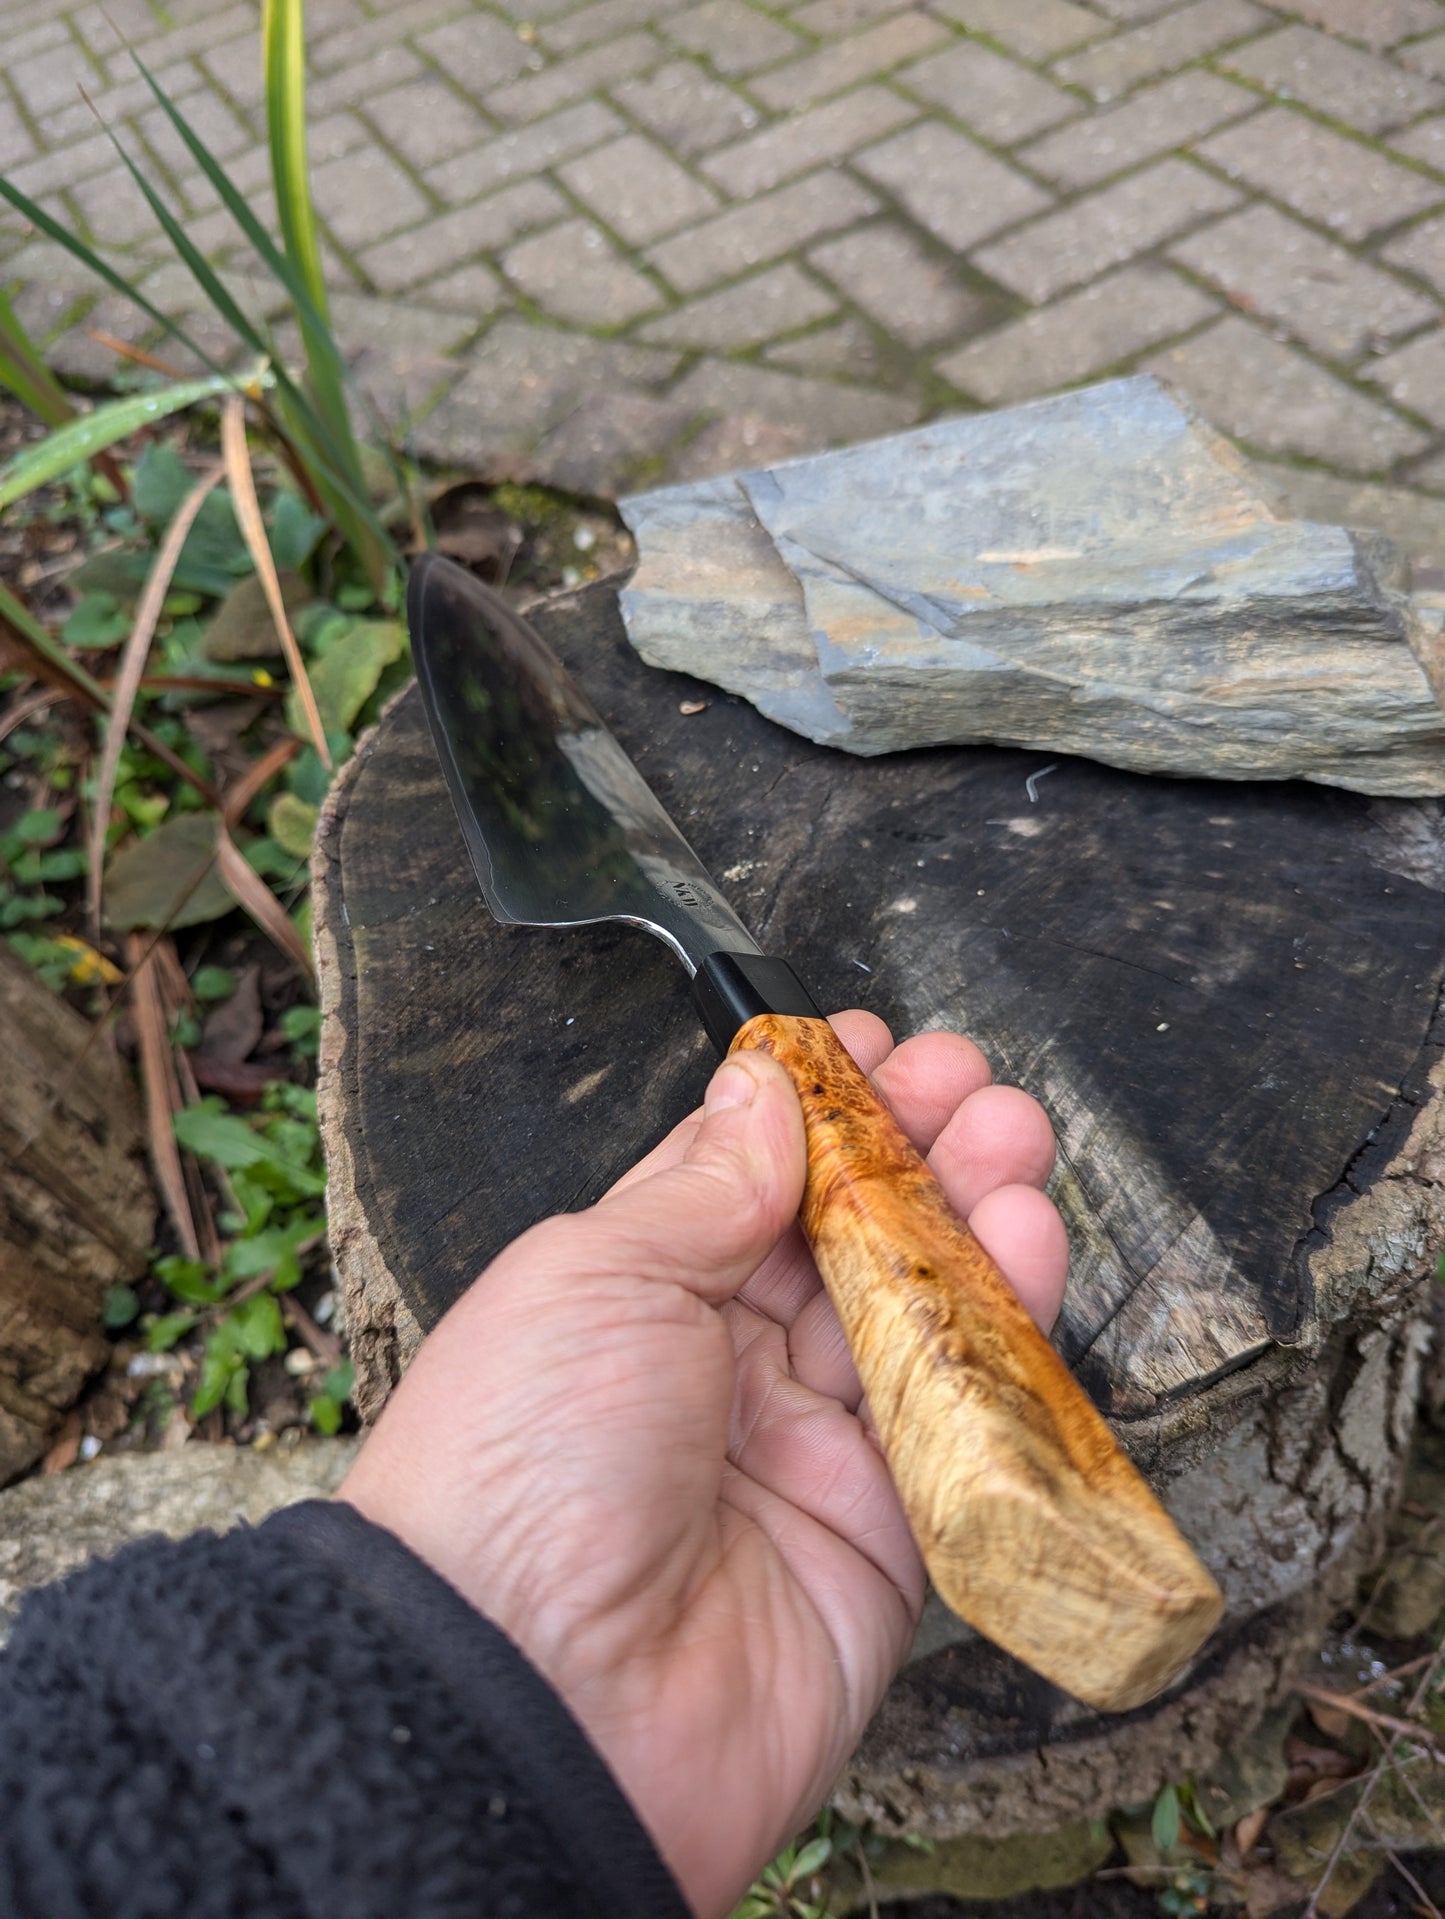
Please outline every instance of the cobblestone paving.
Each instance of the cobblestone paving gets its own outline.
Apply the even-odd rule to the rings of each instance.
[[[430,455],[598,491],[753,462],[1144,367],[1177,384],[1306,510],[1391,526],[1426,560],[1445,563],[1445,4],[1432,0],[806,0],[789,7],[714,0],[316,0],[308,9],[312,161],[340,332],[379,402]],[[79,91],[175,195],[188,229],[260,311],[271,297],[216,199],[151,101],[117,32],[129,39],[265,212],[269,201],[254,2],[0,0],[0,165],[24,190],[81,225],[161,307],[184,312],[195,300]],[[69,372],[96,377],[114,363],[83,326],[145,339],[147,320],[115,294],[95,298],[81,270],[7,211],[0,225],[3,272]]]

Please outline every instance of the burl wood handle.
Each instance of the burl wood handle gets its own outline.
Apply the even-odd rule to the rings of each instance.
[[[809,1154],[802,1223],[850,1344],[895,1483],[934,1585],[949,1606],[977,1630],[1071,1693],[1099,1709],[1122,1710],[1144,1703],[1174,1678],[1219,1621],[1222,1595],[1082,1391],[825,1021],[768,1013],[749,1019],[731,1046],[768,1052],[788,1070],[803,1105]]]

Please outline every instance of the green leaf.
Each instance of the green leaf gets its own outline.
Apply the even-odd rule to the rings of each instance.
[[[819,1836],[806,1843],[798,1853],[793,1863],[792,1874],[795,1879],[804,1879],[819,1871],[832,1854],[832,1840],[825,1836]]]
[[[306,803],[290,792],[281,792],[273,801],[268,814],[267,826],[271,835],[286,852],[301,861],[309,858],[320,809]]]
[[[107,921],[119,930],[162,927],[180,928],[218,919],[235,906],[231,896],[214,870],[217,817],[208,811],[173,814],[146,836],[132,840],[113,858],[106,874],[104,895]]]
[[[190,984],[192,995],[204,1005],[225,1000],[235,992],[238,982],[235,970],[219,965],[201,966],[191,977]]]
[[[325,518],[312,512],[298,494],[283,489],[276,497],[269,540],[278,571],[296,570],[308,559],[327,530],[328,523]]]
[[[79,602],[61,627],[61,637],[69,645],[84,648],[104,649],[114,647],[124,640],[131,628],[131,619],[113,595],[106,592],[90,593]]]
[[[347,1358],[342,1360],[325,1374],[322,1383],[322,1391],[343,1403],[349,1400],[353,1389],[354,1379],[354,1367],[351,1359]]]
[[[395,548],[372,507],[362,470],[343,390],[347,374],[325,313],[313,301],[304,274],[286,253],[281,252],[242,194],[138,56],[133,54],[136,66],[174,128],[259,257],[292,298],[303,332],[316,404],[304,394],[281,365],[275,368],[281,414],[337,524],[379,589],[397,560]],[[254,330],[169,214],[139,180],[155,211],[211,302],[244,339],[254,339]]]
[[[199,1157],[212,1160],[226,1170],[240,1170],[268,1163],[274,1159],[274,1148],[243,1119],[224,1110],[219,1100],[212,1097],[174,1115],[173,1129],[179,1143]]]
[[[285,779],[287,787],[300,798],[319,807],[325,798],[330,786],[331,776],[313,747],[309,746],[299,752],[286,769]]]
[[[280,1030],[294,1051],[306,1057],[315,1057],[318,1050],[321,1018],[319,1008],[308,1005],[299,1005],[288,1009],[282,1014],[279,1023]]]
[[[75,409],[41,358],[6,296],[0,291],[0,379],[21,402],[49,425],[58,426],[73,418]]]
[[[207,1338],[198,1387],[191,1404],[192,1416],[201,1418],[230,1398],[233,1390],[233,1381],[240,1375],[243,1395],[249,1374],[244,1359],[226,1335],[224,1323]]]
[[[78,846],[54,849],[40,853],[37,860],[38,877],[43,882],[65,882],[81,877],[87,871],[88,857],[85,851]]]
[[[311,684],[328,738],[332,733],[349,733],[354,720],[374,692],[386,667],[401,657],[407,646],[406,628],[400,621],[359,620],[348,632],[336,639],[310,669]],[[288,695],[286,711],[288,725],[300,738],[309,736],[298,695],[294,689]]]
[[[146,1342],[148,1350],[155,1352],[168,1351],[186,1334],[192,1330],[197,1321],[196,1313],[175,1313],[151,1318],[146,1327]]]
[[[118,1330],[132,1323],[139,1312],[139,1298],[132,1287],[122,1284],[116,1284],[106,1288],[102,1301],[101,1312],[101,1323],[108,1330]]]
[[[240,1304],[227,1316],[233,1328],[236,1343],[248,1359],[258,1362],[285,1350],[286,1338],[281,1310],[275,1295],[262,1291]]]
[[[242,382],[225,375],[187,381],[106,403],[47,435],[43,441],[18,453],[0,469],[0,510],[66,473],[69,469],[153,423],[198,402],[236,388]]]
[[[63,817],[56,808],[38,808],[21,815],[7,831],[6,840],[12,839],[20,845],[34,847],[47,845],[59,838],[64,829]]]
[[[216,1304],[224,1295],[224,1288],[217,1283],[203,1263],[182,1259],[157,1262],[157,1275],[163,1278],[169,1290],[178,1298],[190,1305],[209,1306]],[[161,1272],[161,1267],[170,1267],[169,1271]]]
[[[1167,1854],[1177,1845],[1180,1831],[1180,1809],[1178,1793],[1173,1785],[1166,1785],[1159,1793],[1154,1803],[1151,1818],[1151,1836],[1159,1852]]]
[[[137,514],[157,529],[168,524],[195,483],[195,477],[173,444],[161,441],[149,441],[143,448],[133,467],[131,478],[133,506]]]
[[[319,1432],[328,1437],[335,1436],[340,1430],[343,1410],[339,1401],[329,1393],[321,1392],[310,1399],[308,1410],[311,1424]]]

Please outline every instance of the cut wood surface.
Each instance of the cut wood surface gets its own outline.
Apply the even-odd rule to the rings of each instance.
[[[987,748],[928,750],[861,762],[812,745],[699,682],[646,668],[627,646],[606,584],[533,613],[766,948],[789,958],[822,1005],[871,1007],[902,1032],[957,1026],[1048,1107],[1061,1143],[1055,1190],[1074,1243],[1073,1279],[1055,1341],[1226,1592],[1226,1623],[1182,1688],[1115,1729],[931,1610],[915,1653],[842,1788],[843,1803],[896,1829],[1007,1831],[1141,1796],[1171,1755],[1176,1774],[1263,1705],[1300,1637],[1321,1624],[1389,1500],[1413,1414],[1426,1280],[1442,1236],[1438,997],[1445,966],[1445,870],[1439,802],[1382,801],[1323,788],[1152,780],[1081,761]],[[322,1098],[336,1256],[348,1296],[364,1407],[373,1413],[416,1342],[496,1250],[538,1217],[589,1202],[698,1100],[712,1063],[678,965],[648,936],[620,926],[565,933],[499,928],[480,901],[414,692],[396,701],[333,790],[318,845],[318,951],[324,1006]]]
[[[104,1364],[110,1349],[99,1320],[105,1288],[133,1279],[145,1270],[155,1222],[154,1197],[143,1159],[143,1139],[134,1090],[106,1035],[89,1026],[0,941],[0,1056],[5,1060],[5,1099],[0,1112],[0,1484],[37,1460],[90,1372]]]

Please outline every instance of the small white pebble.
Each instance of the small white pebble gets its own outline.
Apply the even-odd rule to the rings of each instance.
[[[391,1730],[391,1740],[398,1745],[405,1745],[411,1743],[413,1735],[410,1729],[404,1725],[395,1725]]]
[[[1156,1031],[1161,1033],[1169,1030],[1169,1022],[1161,1022],[1156,1027]]]
[[[81,1440],[79,1448],[79,1456],[81,1460],[88,1462],[96,1458],[102,1450],[102,1441],[92,1434],[86,1436]]]
[[[573,537],[574,544],[578,550],[585,552],[589,551],[596,545],[596,532],[590,527],[584,524],[575,529]]]

